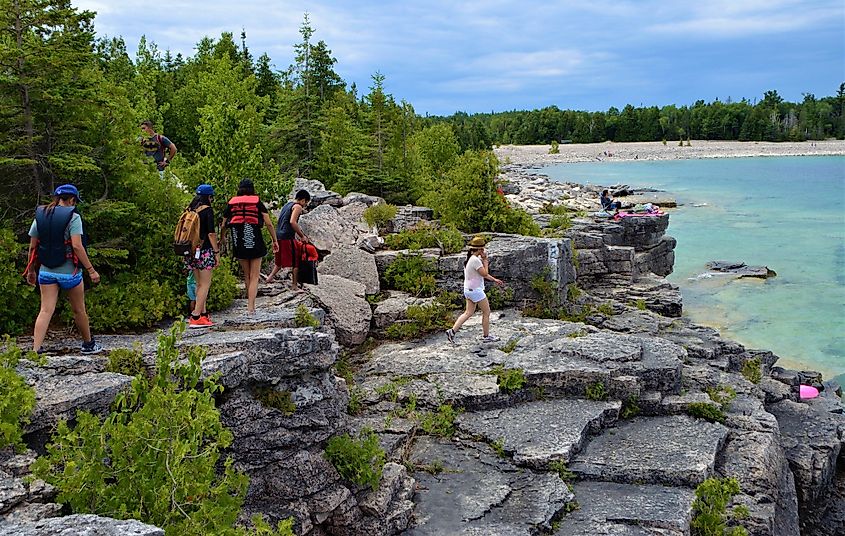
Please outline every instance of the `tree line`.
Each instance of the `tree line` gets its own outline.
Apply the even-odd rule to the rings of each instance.
[[[776,90],[766,91],[759,102],[753,103],[745,99],[738,102],[716,100],[708,103],[700,99],[691,106],[636,107],[628,104],[622,110],[612,107],[605,112],[565,110],[552,106],[537,110],[471,114],[461,112],[432,119],[451,125],[462,149],[488,147],[494,144],[548,144],[554,141],[569,141],[575,143],[654,141],[674,141],[691,139],[708,140],[765,141],[797,141],[845,138],[845,83],[841,83],[834,96],[818,98],[808,92],[800,103],[785,102]]]

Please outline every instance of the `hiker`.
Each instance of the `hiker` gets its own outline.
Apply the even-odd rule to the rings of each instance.
[[[484,279],[489,280],[503,287],[504,282],[489,274],[489,262],[485,247],[485,241],[483,237],[477,236],[470,241],[464,272],[464,296],[466,300],[466,309],[458,318],[452,327],[445,332],[449,342],[454,344],[456,334],[461,327],[474,313],[477,306],[482,312],[482,342],[495,342],[500,338],[489,334],[490,312],[490,305],[485,293]]]
[[[102,352],[103,348],[92,337],[84,299],[83,277],[80,267],[88,272],[91,280],[95,284],[100,281],[100,276],[94,268],[84,247],[82,219],[75,207],[81,201],[76,186],[65,184],[56,188],[51,204],[37,207],[35,218],[29,231],[30,240],[29,255],[30,263],[27,267],[26,276],[29,285],[39,285],[41,304],[35,324],[33,338],[33,350],[41,354],[41,348],[57,303],[60,290],[65,290],[70,303],[75,323],[83,340],[81,351],[84,355]]]
[[[606,189],[602,191],[600,199],[601,206],[603,210],[609,212],[612,210],[618,212],[622,205],[620,201],[613,201],[609,194],[608,190]]]
[[[274,266],[266,281],[271,281],[282,268],[291,268],[292,280],[292,291],[302,290],[298,284],[299,252],[296,240],[297,236],[303,243],[309,243],[310,239],[303,232],[298,222],[300,216],[312,198],[306,190],[302,189],[295,194],[295,199],[285,204],[280,212],[276,233],[279,247],[274,256]]]
[[[195,196],[187,209],[198,212],[199,218],[199,235],[201,242],[193,254],[185,257],[184,262],[186,269],[192,271],[196,282],[196,295],[195,304],[188,321],[188,328],[197,328],[208,327],[213,325],[206,308],[206,304],[211,283],[213,269],[220,263],[220,253],[214,225],[214,216],[211,204],[214,193],[213,187],[208,184],[202,184],[197,187]]]
[[[221,227],[221,240],[225,245],[227,228],[232,228],[233,255],[239,262],[244,274],[248,300],[247,313],[251,315],[255,313],[255,304],[262,261],[267,252],[262,233],[262,225],[267,228],[272,239],[272,249],[274,253],[278,252],[279,246],[274,227],[266,207],[256,194],[253,182],[248,179],[244,179],[239,184],[237,196],[230,199],[223,213],[223,221]]]
[[[173,159],[177,152],[177,148],[173,142],[166,137],[155,132],[151,121],[145,120],[139,125],[145,136],[142,137],[141,142],[142,147],[146,156],[152,158],[156,164],[160,177],[163,178],[165,169]]]

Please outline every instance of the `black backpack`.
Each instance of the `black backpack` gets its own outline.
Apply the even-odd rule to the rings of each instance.
[[[56,268],[62,265],[69,259],[76,259],[73,254],[68,255],[68,247],[70,247],[70,241],[65,239],[65,232],[73,216],[77,212],[75,207],[54,206],[52,210],[47,211],[45,206],[41,206],[36,209],[36,222],[38,233],[38,245],[37,254],[40,264],[49,268]]]

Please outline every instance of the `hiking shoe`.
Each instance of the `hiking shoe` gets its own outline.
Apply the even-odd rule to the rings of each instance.
[[[81,347],[81,353],[86,354],[94,354],[102,352],[105,349],[93,339],[88,342],[84,342]]]
[[[202,328],[209,327],[214,325],[208,317],[200,317],[196,319],[192,317],[189,318],[188,323],[188,328]]]
[[[500,338],[494,335],[486,335],[488,336],[484,336],[479,339],[483,342],[496,342],[501,340]]]
[[[455,343],[455,334],[454,329],[450,328],[445,332],[449,342],[453,344]]]

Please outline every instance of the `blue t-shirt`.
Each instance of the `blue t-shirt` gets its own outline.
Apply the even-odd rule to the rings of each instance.
[[[77,235],[81,236],[83,232],[82,220],[79,214],[74,213],[71,218],[69,223],[65,231],[65,241],[70,240],[71,236]],[[60,267],[51,268],[42,265],[39,272],[44,272],[69,275],[74,273],[76,269],[71,259],[67,259]],[[34,219],[29,232],[29,236],[37,238],[38,236],[37,222]],[[68,253],[72,252],[72,248],[69,244],[66,248]]]
[[[157,134],[149,137],[143,137],[141,142],[145,155],[152,158],[157,163],[162,162],[166,155],[166,148],[170,146],[172,142],[167,137]]]

